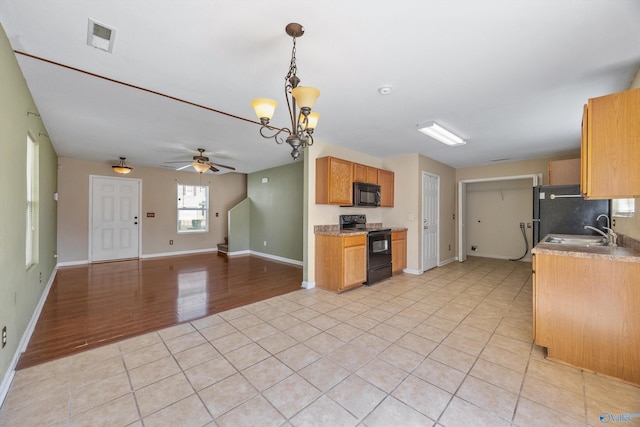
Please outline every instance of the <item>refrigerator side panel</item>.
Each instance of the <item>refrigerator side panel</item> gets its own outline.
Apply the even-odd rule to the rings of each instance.
[[[533,236],[532,234],[533,241],[532,245],[535,246],[540,240],[544,236],[540,236],[540,230],[539,223],[540,217],[539,198],[540,188],[540,186],[533,187],[533,218],[532,222],[533,226]]]

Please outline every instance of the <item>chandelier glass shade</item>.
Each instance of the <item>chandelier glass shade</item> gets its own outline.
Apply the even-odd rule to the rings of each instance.
[[[264,98],[258,98],[253,100],[251,104],[262,125],[259,132],[263,138],[273,138],[278,144],[287,143],[292,147],[291,156],[297,160],[304,148],[313,144],[313,133],[316,127],[320,115],[312,110],[320,93],[318,89],[306,86],[299,86],[300,80],[297,76],[296,53],[296,38],[304,35],[304,29],[299,23],[289,23],[286,28],[287,34],[293,38],[293,45],[289,70],[285,78],[285,96],[291,122],[291,128],[280,128],[269,125],[278,104],[275,100]]]
[[[115,172],[119,174],[129,174],[132,170],[133,168],[126,165],[125,160],[127,159],[124,157],[120,157],[120,161],[118,165],[112,166],[112,167],[114,171]]]
[[[208,164],[202,163],[198,161],[194,161],[191,165],[197,172],[201,174],[205,172],[210,169],[210,166]]]

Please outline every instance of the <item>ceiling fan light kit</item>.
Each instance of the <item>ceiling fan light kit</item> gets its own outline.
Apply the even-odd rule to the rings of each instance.
[[[201,174],[205,172],[210,169],[210,166],[208,164],[197,162],[199,161],[196,161],[191,164],[192,166],[197,172]]]
[[[296,38],[304,35],[304,28],[299,23],[289,23],[285,29],[287,34],[293,38],[293,45],[289,70],[285,78],[285,96],[291,122],[291,129],[274,127],[269,124],[277,106],[277,101],[266,98],[258,98],[253,100],[251,104],[262,125],[260,129],[260,135],[265,138],[272,138],[279,144],[286,142],[292,147],[291,155],[294,160],[298,159],[304,148],[313,144],[313,133],[316,127],[320,114],[311,111],[320,93],[315,87],[299,86],[300,80],[297,76],[296,53]],[[276,131],[272,134],[268,134],[269,131]]]
[[[200,174],[204,173],[210,170],[213,172],[218,172],[219,170],[216,166],[235,171],[237,169],[234,167],[212,162],[208,157],[204,155],[206,149],[200,148],[196,150],[200,153],[193,156],[192,160],[165,162],[166,163],[187,163],[187,165],[180,167],[175,170],[181,170],[191,166]]]
[[[119,174],[128,174],[131,172],[133,168],[126,165],[125,160],[127,159],[124,157],[120,157],[120,162],[116,165],[112,166],[112,167],[114,171],[115,172]]]

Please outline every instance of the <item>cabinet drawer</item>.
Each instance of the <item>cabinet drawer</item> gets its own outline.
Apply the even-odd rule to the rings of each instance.
[[[366,236],[367,235],[363,234],[362,235],[348,236],[344,237],[344,247],[361,246],[366,245]]]

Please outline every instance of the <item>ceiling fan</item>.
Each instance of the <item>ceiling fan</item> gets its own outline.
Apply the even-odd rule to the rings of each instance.
[[[175,170],[180,170],[193,166],[195,170],[200,173],[204,173],[209,170],[213,172],[217,172],[220,170],[215,166],[232,170],[236,170],[234,167],[212,162],[210,161],[209,157],[204,155],[205,149],[199,148],[197,150],[199,154],[193,156],[193,160],[174,161],[170,162],[163,162],[168,164],[173,163],[191,163]]]

